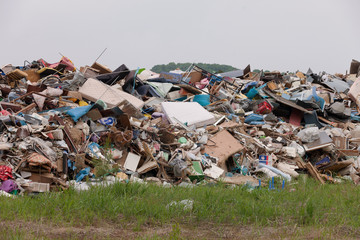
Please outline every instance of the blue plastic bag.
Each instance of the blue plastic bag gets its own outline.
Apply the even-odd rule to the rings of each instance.
[[[76,182],[80,182],[83,178],[84,180],[84,177],[88,176],[90,172],[90,167],[89,167],[82,169],[76,176]]]
[[[248,124],[252,122],[262,122],[264,120],[262,115],[256,114],[252,114],[248,115],[245,119],[245,123],[249,123]]]
[[[93,105],[87,105],[89,106],[85,106],[74,108],[66,112],[75,122],[77,122],[79,118],[80,118],[86,114],[88,112],[89,112]]]

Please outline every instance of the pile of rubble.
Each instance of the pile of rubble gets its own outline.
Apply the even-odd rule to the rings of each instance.
[[[252,72],[249,65],[245,69],[219,74],[213,74],[195,65],[191,65],[187,71],[176,70],[169,72],[157,73],[144,69],[129,70],[124,64],[113,71],[99,63],[77,69],[68,58],[64,57],[58,63],[50,64],[42,59],[20,66],[5,65],[1,68],[0,83],[1,96],[0,183],[1,194],[12,194],[33,193],[65,189],[72,185],[78,189],[88,189],[90,185],[94,185],[118,181],[155,182],[162,185],[187,185],[215,181],[222,181],[229,184],[246,184],[257,186],[274,177],[280,177],[289,182],[301,173],[309,174],[320,182],[339,182],[346,179],[359,183],[360,167],[359,149],[360,137],[359,113],[360,99],[360,62],[352,60],[349,74],[313,73],[309,68],[308,73]]]

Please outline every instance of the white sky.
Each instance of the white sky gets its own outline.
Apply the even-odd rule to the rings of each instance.
[[[42,58],[49,62],[56,62],[60,60],[59,52],[70,58],[78,68],[86,64],[91,65],[104,48],[108,48],[98,62],[106,65],[113,69],[124,63],[131,68],[143,67],[150,68],[156,64],[165,64],[169,62],[198,62],[228,64],[238,68],[243,68],[250,63],[253,68],[285,71],[306,70],[310,67],[317,72],[323,70],[333,73],[338,72],[345,73],[349,68],[351,58],[360,59],[360,0],[354,0],[180,0],[63,0],[59,1],[49,0],[0,0],[0,66],[10,63],[21,66],[25,60],[35,60]]]

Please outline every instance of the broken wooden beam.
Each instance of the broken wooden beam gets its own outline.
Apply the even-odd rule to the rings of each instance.
[[[312,177],[313,177],[322,184],[326,183],[325,182],[322,178],[320,174],[314,166],[309,162],[305,164],[305,166],[308,171]]]

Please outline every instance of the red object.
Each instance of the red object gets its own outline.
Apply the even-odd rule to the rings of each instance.
[[[44,66],[45,67],[53,68],[54,69],[60,64],[66,65],[66,70],[73,71],[73,73],[76,69],[74,65],[70,59],[66,57],[62,57],[60,61],[61,62],[59,62],[52,64],[49,63],[42,59],[37,60],[42,63]]]
[[[256,111],[257,113],[262,114],[266,114],[271,112],[272,110],[272,105],[266,101],[264,101],[258,105],[258,109]]]
[[[1,165],[0,168],[0,180],[5,181],[9,179],[13,179],[12,172],[12,168],[9,167],[4,165]]]
[[[12,114],[6,110],[1,110],[0,113],[1,116],[7,116]]]
[[[289,123],[296,126],[300,126],[301,125],[301,121],[303,117],[303,112],[297,109],[295,109],[293,108],[290,116]]]
[[[179,94],[182,95],[186,95],[190,92],[187,91],[183,88],[182,87],[179,91]]]
[[[52,133],[50,132],[46,134],[51,140],[54,140],[54,137]]]

